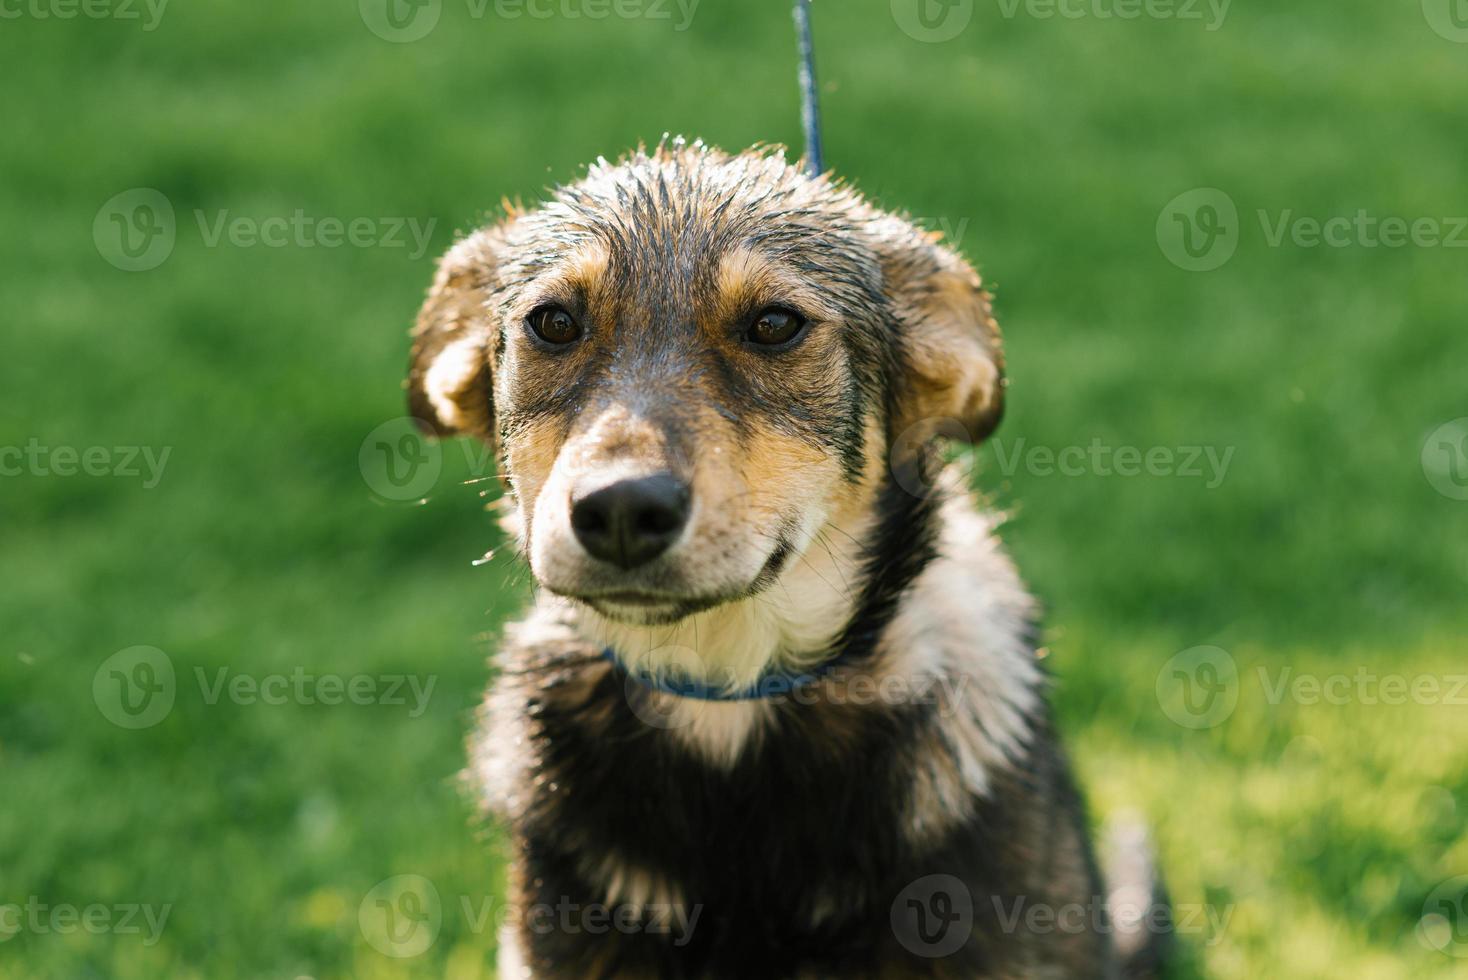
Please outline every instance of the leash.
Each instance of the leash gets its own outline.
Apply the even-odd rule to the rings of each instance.
[[[796,27],[799,55],[799,69],[798,73],[802,105],[802,119],[806,148],[806,169],[810,176],[818,176],[824,171],[818,89],[816,75],[810,13],[810,0],[795,0],[793,14]]]
[[[614,670],[634,680],[648,689],[689,699],[710,702],[733,702],[768,699],[787,695],[813,684],[839,667],[846,659],[845,653],[823,663],[810,671],[798,674],[781,671],[767,672],[751,685],[741,689],[730,690],[688,677],[670,677],[659,675],[648,675],[627,666],[612,648],[608,647],[602,653],[602,658],[612,664]]]

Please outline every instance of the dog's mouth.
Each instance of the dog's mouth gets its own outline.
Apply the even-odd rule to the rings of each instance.
[[[770,555],[755,578],[743,588],[707,593],[695,593],[653,588],[642,589],[621,587],[613,589],[577,590],[546,586],[554,593],[583,603],[609,619],[643,625],[667,625],[692,615],[758,595],[774,583],[790,558],[792,551],[790,544],[782,540]]]

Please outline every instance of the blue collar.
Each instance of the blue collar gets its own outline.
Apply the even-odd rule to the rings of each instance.
[[[611,647],[603,649],[602,657],[613,665],[614,669],[650,689],[677,696],[701,701],[730,702],[766,699],[783,696],[805,687],[824,677],[838,666],[844,658],[838,656],[809,671],[799,674],[780,671],[767,672],[746,688],[732,690],[687,677],[652,676],[628,667]]]

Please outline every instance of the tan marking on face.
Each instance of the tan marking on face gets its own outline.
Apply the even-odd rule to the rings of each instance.
[[[589,493],[616,482],[666,472],[685,477],[687,467],[671,455],[663,429],[645,417],[618,403],[602,411],[584,430],[575,432],[559,446],[535,497],[522,500],[521,513],[529,516],[525,539],[528,544],[531,566],[540,581],[556,591],[574,591],[590,562],[572,529],[570,518],[573,502]],[[709,576],[695,577],[699,569],[688,569],[686,573],[697,581],[707,581]],[[688,552],[695,560],[699,552],[695,547]]]
[[[800,518],[804,526],[824,522],[825,514],[811,511],[824,511],[826,502],[840,482],[840,460],[823,448],[777,431],[765,431],[754,434],[745,447],[745,455],[739,464],[749,497],[741,523],[747,522],[754,533],[764,535],[772,541],[781,531],[783,522]],[[803,529],[813,531],[813,525]]]
[[[563,462],[578,476],[589,471],[605,472],[625,469],[642,472],[653,472],[659,469],[671,469],[674,461],[669,458],[668,445],[663,429],[645,416],[631,410],[625,405],[615,404],[602,411],[587,430],[570,438],[564,452],[570,457]]]
[[[810,318],[831,320],[836,315],[821,293],[768,255],[749,247],[739,247],[728,252],[720,259],[713,315],[721,322],[727,323],[756,312],[763,307],[776,304],[794,307]]]
[[[578,295],[585,296],[588,305],[595,305],[605,298],[609,279],[607,272],[611,260],[605,242],[592,237],[574,246],[558,263],[553,270],[541,276],[532,287],[524,291],[521,304],[525,309],[516,311],[521,317],[546,300],[562,302]]]
[[[533,531],[531,519],[542,491],[554,468],[561,446],[557,423],[549,418],[528,423],[505,448],[506,472],[512,476],[517,506],[522,547],[526,546]]]
[[[881,421],[875,417],[869,417],[865,423],[863,437],[863,452],[864,464],[861,479],[855,482],[843,482],[837,489],[832,501],[832,523],[842,527],[859,523],[862,519],[870,515],[877,493],[885,480],[890,463],[887,452],[885,431]]]

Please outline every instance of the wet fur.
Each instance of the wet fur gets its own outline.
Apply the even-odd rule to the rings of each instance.
[[[840,183],[807,177],[769,150],[733,156],[677,143],[598,166],[543,207],[466,238],[445,259],[416,329],[409,406],[429,429],[495,440],[509,480],[509,527],[547,589],[500,646],[499,674],[471,743],[470,785],[512,839],[511,901],[522,910],[568,902],[622,911],[641,927],[597,932],[514,925],[501,936],[502,976],[553,978],[1113,977],[1124,968],[1103,913],[1082,931],[1033,933],[1002,918],[1017,900],[1032,906],[1105,908],[1081,803],[1052,725],[1034,645],[1035,606],[959,476],[939,466],[929,444],[936,432],[979,440],[999,421],[1004,367],[988,298],[968,265],[904,219],[877,210]],[[706,502],[685,550],[646,576],[651,590],[691,581],[726,590],[710,607],[673,608],[662,623],[630,621],[592,600],[553,594],[600,587],[601,578],[555,538],[571,487],[651,466],[684,472]],[[600,656],[608,643],[638,669],[699,672],[716,682],[743,683],[765,670],[839,659],[843,666],[794,700],[721,704],[685,700],[644,687]],[[973,930],[958,950],[926,957],[892,917],[904,889],[934,873],[956,876],[973,899]],[[725,335],[770,298],[793,298],[821,329],[777,362],[756,362]],[[514,330],[527,311],[552,294],[601,328],[583,347],[542,358]],[[683,942],[645,928],[662,909],[695,924]],[[910,697],[859,697],[890,681]]]

